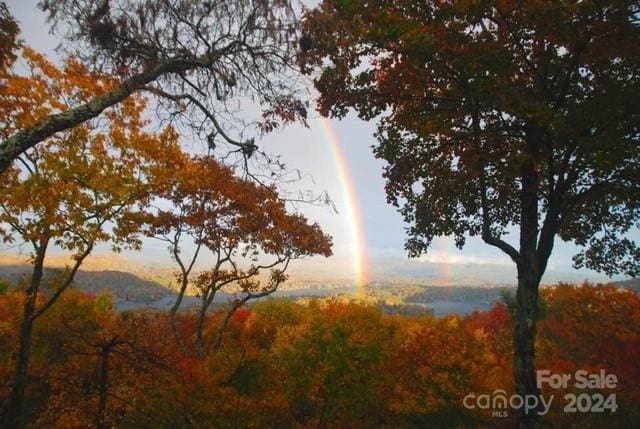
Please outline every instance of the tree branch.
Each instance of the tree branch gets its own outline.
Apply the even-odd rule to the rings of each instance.
[[[74,279],[76,274],[83,262],[89,255],[93,249],[93,245],[89,245],[85,250],[77,259],[71,271],[63,283],[56,291],[48,301],[33,315],[31,319],[32,323],[44,313],[47,309],[53,305],[66,289],[70,286]]]
[[[180,72],[206,66],[211,63],[213,57],[192,60],[184,59],[176,59],[163,61],[151,69],[135,75],[123,81],[117,88],[94,97],[91,101],[60,113],[50,115],[38,121],[34,124],[12,135],[0,144],[0,173],[4,172],[18,156],[56,133],[76,126],[88,120],[96,117],[106,109],[117,104],[159,77],[166,74]]]
[[[482,238],[484,242],[498,248],[508,255],[516,264],[520,261],[520,256],[517,250],[505,241],[499,238],[494,236],[491,230],[491,222],[489,204],[487,193],[486,175],[481,142],[480,137],[480,119],[478,113],[477,105],[472,114],[473,141],[481,157],[479,169],[479,180],[482,215]]]

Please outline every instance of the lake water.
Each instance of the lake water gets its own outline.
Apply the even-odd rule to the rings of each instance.
[[[455,314],[468,314],[474,311],[485,311],[490,309],[495,304],[491,302],[481,301],[473,301],[469,302],[463,301],[452,301],[437,300],[427,303],[411,303],[415,305],[419,305],[433,310],[435,316],[440,316],[452,313]]]
[[[471,313],[476,310],[481,311],[489,310],[494,304],[494,302],[482,301],[457,301],[436,300],[426,303],[411,303],[411,305],[418,305],[432,310],[435,316],[441,316],[452,313],[461,315]],[[156,300],[147,302],[135,301],[120,301],[115,304],[116,308],[121,311],[146,308],[164,310],[169,310],[175,301],[175,296],[167,296]],[[191,296],[185,296],[181,304],[182,309],[200,305],[200,298]],[[215,303],[225,303],[229,301],[230,295],[223,294],[216,297]],[[281,292],[273,295],[273,297],[284,297],[299,296],[299,292],[296,294],[289,292]],[[305,296],[323,296],[320,290],[316,293],[305,293]]]

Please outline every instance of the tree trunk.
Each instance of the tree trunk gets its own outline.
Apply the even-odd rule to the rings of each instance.
[[[206,355],[205,349],[204,332],[204,325],[206,317],[207,309],[208,308],[207,303],[206,295],[203,295],[203,300],[198,316],[196,330],[196,348],[200,359],[204,359]]]
[[[222,341],[222,337],[231,318],[236,311],[249,300],[251,296],[249,295],[242,299],[238,300],[233,304],[231,308],[226,314],[219,326],[213,343],[213,351],[216,352],[219,350]]]
[[[99,395],[99,402],[96,417],[96,428],[101,429],[105,427],[104,420],[106,408],[109,383],[108,374],[108,366],[109,356],[114,343],[109,343],[103,346],[100,354]]]
[[[520,236],[519,257],[517,261],[518,279],[518,286],[516,296],[516,309],[515,326],[513,342],[514,347],[513,366],[516,392],[523,397],[538,394],[536,379],[534,346],[536,333],[538,288],[541,277],[538,251],[539,215],[538,201],[540,188],[539,165],[538,161],[542,134],[539,128],[529,125],[527,131],[527,155],[523,163],[522,170],[520,198]],[[518,427],[523,428],[537,428],[539,420],[537,410],[524,410],[522,407],[519,411]]]
[[[513,368],[517,394],[523,397],[530,395],[538,395],[535,364],[535,352],[534,348],[536,332],[538,287],[539,283],[537,276],[528,269],[518,267],[518,286],[516,296],[516,307],[515,328],[513,340],[514,349],[513,360]],[[538,417],[537,410],[531,410],[527,413],[520,409],[519,428],[538,428]]]
[[[181,286],[176,300],[170,310],[170,318],[172,330],[177,343],[180,349],[185,353],[185,346],[179,331],[177,324],[177,312],[180,306],[184,296],[186,289],[188,285],[188,280],[187,275],[183,272],[181,282]]]
[[[19,334],[19,348],[15,365],[14,382],[7,407],[4,411],[0,427],[19,428],[24,427],[24,397],[25,391],[28,381],[28,368],[31,345],[31,338],[37,295],[43,275],[44,260],[46,249],[46,243],[37,252],[34,263],[32,276],[28,287],[25,291],[25,301],[23,307],[23,316],[20,327]]]

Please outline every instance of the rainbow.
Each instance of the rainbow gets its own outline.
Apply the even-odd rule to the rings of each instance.
[[[361,226],[362,225],[359,206],[357,200],[354,195],[355,188],[349,170],[348,165],[342,152],[339,138],[333,128],[329,119],[320,117],[320,122],[326,138],[329,143],[333,157],[337,167],[340,184],[343,190],[345,212],[351,236],[353,263],[357,293],[360,300],[364,301],[366,297],[365,248],[365,244],[364,235]]]

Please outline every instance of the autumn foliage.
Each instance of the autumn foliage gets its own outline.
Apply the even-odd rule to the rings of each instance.
[[[364,120],[377,122],[375,156],[383,160],[387,200],[397,208],[407,225],[406,250],[415,258],[428,251],[436,237],[450,237],[461,250],[470,237],[477,237],[506,254],[518,269],[514,319],[514,377],[519,395],[537,395],[535,343],[539,287],[557,240],[571,242],[581,248],[573,258],[574,267],[636,277],[640,268],[640,249],[629,235],[638,224],[640,181],[639,159],[640,99],[638,2],[629,0],[577,1],[432,0],[428,1],[400,0],[393,1],[325,0],[303,16],[305,39],[300,60],[303,71],[310,74],[319,93],[318,109],[326,116],[344,118],[351,110]],[[537,428],[535,414],[523,414],[518,427]]]
[[[490,410],[465,405],[468,394],[580,394],[576,386],[536,386],[535,367],[557,374],[604,371],[617,377],[615,413],[567,413],[559,398],[540,421],[552,427],[635,427],[640,420],[640,297],[613,285],[573,285],[539,286],[557,238],[585,248],[573,258],[576,266],[635,276],[640,270],[640,248],[626,236],[637,224],[640,205],[638,5],[628,0],[562,2],[450,1],[365,1],[326,0],[305,13],[301,28],[289,1],[156,2],[132,0],[44,0],[39,3],[71,55],[57,65],[19,40],[19,26],[0,0],[0,242],[28,248],[32,272],[16,285],[0,281],[0,427],[311,428],[538,427],[536,413],[492,415]],[[424,253],[438,236],[452,236],[459,248],[473,235],[508,254],[518,269],[518,291],[488,311],[440,317],[391,315],[374,306],[328,298],[303,301],[268,299],[287,279],[287,269],[296,258],[331,255],[332,238],[291,207],[278,192],[278,175],[270,168],[286,169],[259,150],[254,137],[233,134],[248,125],[238,116],[248,100],[263,111],[253,131],[262,135],[289,123],[306,123],[307,105],[299,98],[293,63],[316,77],[320,113],[340,118],[353,108],[363,120],[379,119],[375,155],[385,161],[386,195],[409,223],[407,249],[412,257]],[[171,310],[118,310],[107,293],[95,296],[77,292],[74,275],[97,246],[141,250],[144,236],[165,242],[176,269],[178,296]],[[52,249],[68,253],[69,265],[51,279],[44,276]],[[200,153],[187,153],[180,147],[185,128],[207,144]],[[250,161],[265,156],[266,170],[255,176]],[[200,299],[194,309],[180,306],[187,293]],[[513,227],[519,228],[519,245],[507,242]],[[223,305],[214,301],[223,292],[230,297]],[[260,183],[270,172],[273,184]]]
[[[200,360],[193,339],[196,323],[196,312],[178,312],[178,324],[186,343],[180,348],[172,335],[168,312],[148,310],[117,312],[106,295],[94,297],[70,291],[36,327],[28,410],[29,421],[36,427],[326,427],[349,428],[392,427],[513,426],[512,416],[497,420],[484,410],[469,410],[462,406],[462,398],[469,393],[513,392],[510,363],[512,322],[507,305],[499,303],[489,311],[462,316],[402,316],[382,314],[376,307],[320,299],[303,306],[287,300],[267,300],[236,311],[228,324],[220,350]],[[640,367],[636,359],[640,337],[640,298],[635,293],[604,285],[561,286],[542,289],[543,308],[537,345],[540,367],[559,373],[571,373],[580,368],[595,372],[602,368],[618,376],[617,411],[612,414],[567,414],[555,406],[544,421],[561,426],[600,427],[628,427],[639,418],[640,393],[637,383]],[[0,343],[4,352],[16,342],[16,304],[22,297],[10,292],[0,295]],[[10,379],[12,355],[0,353],[0,378],[4,387]],[[224,310],[212,313],[211,325],[224,316]],[[2,387],[0,399],[5,400],[8,391]]]
[[[234,312],[247,302],[273,293],[287,279],[286,271],[291,261],[307,256],[320,255],[331,256],[331,237],[323,233],[318,223],[310,224],[303,215],[288,212],[286,205],[274,188],[263,186],[236,176],[232,169],[209,157],[183,157],[176,160],[177,173],[164,186],[158,187],[156,195],[167,207],[149,212],[147,234],[167,243],[169,252],[177,266],[178,297],[171,311],[174,333],[180,342],[175,323],[175,315],[189,285],[201,299],[196,330],[199,354],[203,358],[207,351],[204,327],[207,313],[219,291],[226,287],[235,287],[236,296],[213,339],[213,348],[219,348],[222,333]],[[195,264],[203,262],[210,268],[194,273]],[[184,250],[189,241],[195,244],[191,253]]]
[[[143,210],[153,198],[154,190],[162,184],[170,170],[172,158],[180,154],[176,131],[170,125],[154,131],[149,128],[149,121],[145,120],[146,100],[135,95],[105,113],[101,119],[87,122],[50,137],[39,146],[26,151],[10,166],[0,174],[0,239],[5,243],[25,243],[28,248],[33,275],[20,287],[25,296],[11,401],[0,417],[0,425],[21,426],[23,404],[28,378],[33,325],[58,299],[72,283],[79,268],[97,245],[108,244],[117,251],[123,248],[140,248],[139,232],[144,219]],[[71,103],[80,102],[102,94],[114,84],[110,77],[89,72],[72,56],[60,68],[27,46],[22,46],[18,59],[25,68],[0,69],[0,121],[3,125],[0,138],[5,139],[56,111],[63,110]],[[43,273],[48,264],[49,250],[62,249],[70,254],[69,266],[50,284],[42,284]],[[45,300],[40,295],[44,286],[47,290]]]
[[[14,287],[18,290],[11,317],[17,321],[15,341],[9,344],[8,355],[15,368],[6,385],[11,385],[10,399],[1,403],[0,426],[21,427],[31,418],[24,410],[29,390],[35,384],[30,369],[41,344],[33,326],[43,325],[43,331],[56,325],[47,321],[57,313],[70,335],[60,341],[77,339],[83,347],[75,346],[71,360],[94,361],[98,385],[97,410],[91,421],[96,427],[110,427],[110,416],[105,404],[114,391],[108,388],[115,382],[107,369],[118,362],[118,356],[144,360],[144,339],[124,338],[123,333],[134,328],[136,323],[152,323],[144,318],[122,320],[103,311],[81,326],[74,326],[76,308],[56,305],[74,282],[76,273],[96,246],[108,244],[115,252],[125,248],[140,250],[142,232],[154,235],[189,233],[196,244],[214,254],[213,269],[190,278],[183,270],[181,286],[191,283],[199,291],[202,301],[196,329],[199,357],[205,357],[205,339],[217,349],[227,324],[232,323],[235,311],[248,301],[274,292],[286,278],[285,270],[291,260],[316,254],[331,255],[331,238],[304,217],[290,211],[275,189],[237,177],[236,171],[210,156],[191,156],[180,150],[178,131],[170,124],[155,129],[145,116],[148,112],[147,100],[136,93],[110,108],[99,118],[58,133],[20,155],[15,162],[0,174],[0,241],[28,245],[32,274]],[[72,56],[60,68],[27,46],[22,46],[17,59],[24,67],[0,70],[0,122],[4,125],[0,133],[0,139],[6,139],[55,112],[103,95],[113,87],[114,81],[108,76],[90,72]],[[85,402],[86,380],[79,380],[76,391],[66,391],[62,397],[52,397],[45,415],[34,421],[42,425],[83,426],[88,423],[67,410],[58,401]],[[226,286],[235,286],[241,292],[215,330],[204,331],[208,312],[217,291]],[[68,251],[70,264],[51,281],[43,279],[52,250]],[[83,374],[59,373],[59,382],[70,387],[74,379]],[[176,237],[172,254],[177,261],[183,243]],[[152,209],[163,204],[175,204],[175,211]],[[271,256],[270,262],[261,262],[261,256]]]

